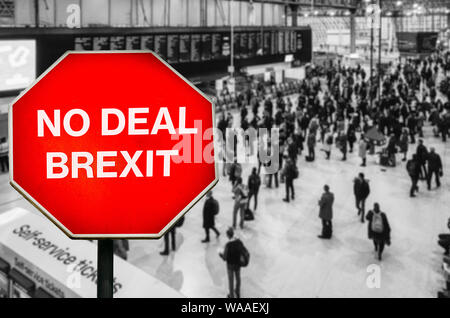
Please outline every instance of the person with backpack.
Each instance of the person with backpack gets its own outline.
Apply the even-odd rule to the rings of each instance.
[[[249,264],[250,255],[248,251],[242,242],[239,238],[235,237],[233,228],[229,228],[226,233],[229,240],[226,244],[223,252],[218,255],[226,262],[227,266],[227,271],[229,286],[229,294],[226,296],[229,298],[240,298],[241,277],[240,274],[241,267],[245,267]]]
[[[324,239],[331,239],[332,235],[332,224],[333,212],[334,194],[330,190],[329,186],[325,184],[324,188],[324,192],[321,198],[318,203],[320,208],[319,213],[319,217],[322,221],[322,234],[317,237]]]
[[[354,193],[355,197],[356,207],[358,211],[358,216],[361,216],[361,222],[364,223],[365,215],[365,204],[366,200],[370,193],[370,186],[363,173],[359,173],[358,177],[354,179]]]
[[[206,243],[210,241],[209,230],[212,229],[215,233],[217,238],[220,236],[220,232],[216,229],[215,224],[215,217],[219,212],[219,204],[217,200],[212,196],[212,191],[209,191],[206,195],[205,203],[203,209],[203,227],[205,231],[206,236],[202,243]]]
[[[417,155],[415,154],[414,153],[411,159],[407,161],[406,168],[411,179],[411,182],[410,197],[415,197],[415,192],[419,190],[418,186],[418,182],[420,174],[420,165],[417,159]]]
[[[286,189],[286,197],[282,200],[289,203],[290,199],[294,200],[295,196],[295,195],[293,183],[293,180],[298,177],[298,170],[295,164],[292,160],[292,159],[288,158],[285,166],[282,173],[284,177],[285,181]]]
[[[242,178],[238,177],[235,182],[235,184],[233,187],[233,191],[235,203],[234,202],[233,213],[233,228],[236,228],[237,218],[237,214],[239,211],[240,217],[240,228],[242,229],[244,226],[245,215],[245,211],[247,207],[248,197],[248,192],[245,186],[242,182]]]
[[[257,171],[257,168],[253,168],[251,174],[248,179],[248,188],[249,192],[248,197],[248,201],[247,208],[249,208],[251,198],[254,198],[254,210],[256,210],[258,201],[258,196],[259,190],[261,183],[261,179]]]
[[[378,256],[378,260],[381,261],[382,259],[382,255],[385,245],[390,245],[390,234],[391,230],[386,214],[380,210],[380,207],[378,203],[374,203],[374,208],[367,214],[366,218],[368,221],[368,237],[373,240],[374,246]]]

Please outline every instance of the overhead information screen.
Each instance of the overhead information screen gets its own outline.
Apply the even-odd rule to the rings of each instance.
[[[179,62],[183,63],[186,62],[190,62],[190,35],[188,34],[182,34],[181,36],[180,34],[179,45]]]
[[[154,40],[154,50],[162,59],[166,60],[167,58],[167,35],[155,35]]]
[[[171,34],[172,35],[168,35],[168,46],[167,59],[169,63],[177,63],[179,60],[179,35]]]
[[[229,31],[217,31],[213,33],[207,32],[185,33],[176,31],[169,33],[134,35],[86,36],[74,36],[74,50],[152,50],[171,64],[214,61],[226,59],[231,55],[231,35]],[[234,34],[233,52],[236,59],[247,59],[259,56],[268,56],[294,54],[303,50],[304,46],[302,41],[303,31],[287,29],[280,30],[268,29],[252,30],[247,31],[237,30]]]
[[[36,78],[36,44],[35,40],[0,40],[0,91],[7,91],[21,89],[28,87]]]
[[[101,36],[103,37],[94,37],[93,40],[93,50],[97,50],[95,51],[102,50],[110,50],[110,38],[106,36]]]
[[[192,35],[191,36],[191,60],[192,62],[196,62],[200,61],[201,55],[201,35],[199,34],[194,34]]]

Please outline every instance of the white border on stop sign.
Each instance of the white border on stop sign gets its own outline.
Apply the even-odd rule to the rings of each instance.
[[[180,78],[210,103],[212,107],[213,125],[214,130],[216,126],[215,104],[201,91],[177,71],[169,64],[154,52],[150,50],[116,50],[108,51],[104,51],[67,51],[32,83],[29,87],[22,91],[9,105],[8,121],[9,143],[9,176],[11,186],[33,205],[68,236],[72,239],[159,239],[173,227],[178,221],[184,215],[208,192],[216,185],[219,180],[218,153],[217,149],[214,149],[215,179],[198,195],[167,225],[157,234],[74,234],[61,223],[35,199],[30,195],[19,185],[14,181],[13,172],[13,114],[12,109],[14,104],[18,101],[64,59],[70,54],[89,54],[122,53],[148,53],[153,55]],[[214,142],[214,133],[212,136],[212,142]]]

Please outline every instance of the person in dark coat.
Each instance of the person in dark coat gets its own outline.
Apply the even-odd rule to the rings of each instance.
[[[201,242],[205,243],[210,241],[209,230],[212,229],[215,233],[218,238],[220,234],[220,232],[216,229],[215,224],[215,216],[218,214],[219,210],[219,204],[217,200],[212,196],[212,191],[210,191],[206,194],[206,198],[205,203],[203,209],[203,227],[205,230],[206,238]]]
[[[282,172],[285,179],[286,191],[286,195],[283,201],[288,202],[290,201],[290,197],[293,201],[295,197],[293,182],[297,175],[295,163],[293,162],[291,158],[287,158],[286,164]]]
[[[430,148],[430,152],[429,152],[427,160],[428,162],[428,175],[427,182],[428,190],[432,189],[431,188],[431,183],[433,175],[435,175],[436,182],[436,186],[439,187],[441,186],[440,179],[443,175],[443,168],[442,164],[441,157],[436,153],[434,148]]]
[[[249,193],[248,202],[247,208],[249,208],[251,198],[254,197],[254,210],[256,210],[257,206],[259,189],[261,184],[261,179],[258,173],[257,168],[253,168],[251,174],[248,179],[248,189]]]
[[[417,155],[415,154],[414,153],[411,159],[407,161],[406,168],[411,179],[411,182],[410,197],[415,197],[415,192],[419,190],[418,187],[418,182],[420,174],[420,165],[417,159]]]
[[[227,264],[227,270],[229,285],[229,291],[228,298],[240,298],[240,294],[241,276],[240,277],[241,264],[240,259],[245,249],[245,247],[241,240],[234,236],[234,232],[233,228],[229,228],[226,233],[229,240],[225,246],[223,253],[218,254]]]
[[[358,177],[354,179],[354,193],[355,197],[356,207],[358,211],[358,217],[360,214],[361,218],[361,222],[364,223],[365,215],[365,204],[366,200],[370,193],[370,187],[368,182],[365,178],[363,173],[359,173]]]
[[[319,213],[319,217],[322,221],[322,234],[317,237],[324,239],[330,239],[332,236],[332,228],[333,208],[332,208],[334,201],[334,194],[330,190],[329,186],[325,184],[324,188],[324,192],[321,198],[318,203],[320,208]]]
[[[425,180],[429,179],[428,178],[426,166],[427,159],[428,155],[428,151],[426,147],[423,144],[423,140],[419,138],[419,143],[416,150],[417,160],[419,164],[420,168],[419,172],[420,172],[419,178]]]
[[[369,211],[366,217],[368,221],[368,237],[373,240],[374,246],[376,251],[378,255],[378,260],[381,261],[382,259],[382,255],[385,245],[390,245],[391,241],[391,236],[390,238],[391,229],[387,217],[385,213],[381,211],[378,203],[374,203],[374,207],[373,210]]]

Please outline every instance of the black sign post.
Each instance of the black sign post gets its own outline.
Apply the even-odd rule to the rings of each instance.
[[[98,241],[97,266],[97,298],[113,298],[113,239],[103,239]]]

